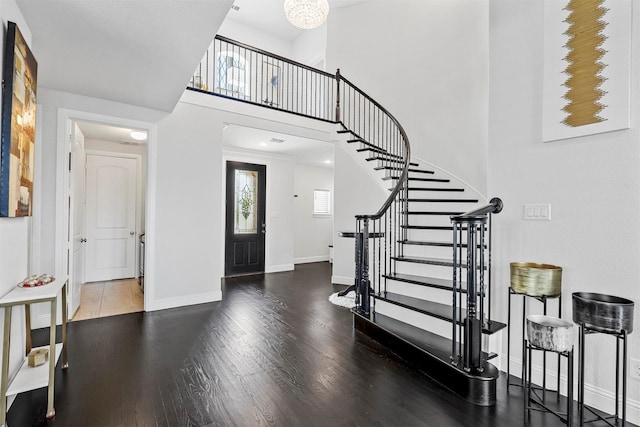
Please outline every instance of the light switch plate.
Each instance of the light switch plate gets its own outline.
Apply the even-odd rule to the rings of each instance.
[[[523,212],[523,219],[527,221],[551,221],[551,204],[525,204]]]

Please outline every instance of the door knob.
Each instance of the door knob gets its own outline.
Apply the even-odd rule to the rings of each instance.
[[[135,233],[134,231],[130,231],[130,233],[128,233],[132,236],[136,234]]]
[[[88,240],[85,238],[81,238],[80,241],[82,243],[84,243]]]

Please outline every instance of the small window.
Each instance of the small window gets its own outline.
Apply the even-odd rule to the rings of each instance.
[[[234,52],[222,52],[218,54],[216,62],[216,89],[227,95],[245,95],[248,91],[248,64],[245,58]]]
[[[313,215],[331,215],[330,190],[314,190],[314,208]]]

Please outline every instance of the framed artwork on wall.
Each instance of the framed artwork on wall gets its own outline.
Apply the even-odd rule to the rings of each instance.
[[[542,141],[552,141],[630,128],[631,22],[631,0],[545,0],[544,33],[544,64]]]
[[[280,101],[282,89],[281,74],[281,66],[266,59],[263,63],[262,71],[263,75],[262,88],[262,103],[273,107],[277,107],[280,105]]]
[[[31,216],[32,212],[34,165],[37,77],[37,63],[23,36],[14,22],[8,22],[3,70],[2,121],[0,172],[0,217],[11,217]]]

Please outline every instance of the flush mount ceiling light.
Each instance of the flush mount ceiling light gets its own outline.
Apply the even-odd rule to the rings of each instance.
[[[147,139],[147,133],[142,131],[136,131],[134,130],[130,132],[130,134],[131,138],[137,141],[142,141]]]
[[[325,21],[329,12],[329,5],[328,0],[285,0],[284,4],[284,8],[287,19],[295,26],[302,29],[311,29],[316,28],[323,24]]]

